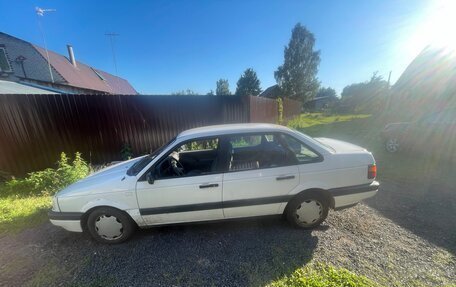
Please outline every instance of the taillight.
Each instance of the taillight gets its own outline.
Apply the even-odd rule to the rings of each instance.
[[[369,165],[368,168],[368,179],[375,179],[377,175],[377,168],[375,164],[371,165]]]

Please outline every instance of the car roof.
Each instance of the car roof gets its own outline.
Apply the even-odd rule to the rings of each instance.
[[[231,134],[251,132],[266,132],[283,131],[288,132],[292,131],[288,128],[280,125],[261,123],[246,123],[242,124],[233,124],[215,125],[195,128],[184,131],[179,134],[176,138],[187,138],[200,137],[220,135],[227,134]]]

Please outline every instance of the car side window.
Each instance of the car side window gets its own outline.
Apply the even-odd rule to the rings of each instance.
[[[233,147],[237,148],[248,147],[252,147],[257,146],[261,144],[262,136],[263,135],[244,135],[242,136],[235,136],[230,139],[230,143],[231,143]]]
[[[217,161],[219,142],[219,138],[207,138],[205,139],[200,139],[188,141],[178,145],[170,152],[165,156],[161,160],[155,167],[155,179],[160,179],[203,175],[211,173],[215,171]]]
[[[301,164],[314,162],[319,161],[321,160],[321,156],[306,145],[297,139],[289,135],[283,134],[281,134],[281,137],[287,147],[292,153],[296,158],[297,161]]]
[[[276,134],[272,133],[257,134],[250,134],[236,135],[228,137],[228,144],[230,153],[228,171],[234,171],[251,170],[256,169],[277,167],[294,164],[292,155],[289,152],[283,145]]]

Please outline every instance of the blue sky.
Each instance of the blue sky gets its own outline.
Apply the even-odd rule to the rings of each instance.
[[[119,76],[126,78],[142,94],[165,94],[187,89],[203,94],[215,89],[216,79],[223,78],[229,79],[230,89],[234,91],[238,78],[245,69],[251,67],[258,73],[263,89],[275,84],[274,71],[283,61],[283,49],[288,42],[294,25],[299,21],[315,34],[317,48],[321,50],[321,62],[318,76],[323,86],[332,86],[339,92],[348,84],[368,80],[375,70],[386,78],[392,70],[392,83],[397,79],[409,63],[425,46],[425,40],[420,34],[423,24],[427,24],[431,1],[395,1],[391,0],[367,1],[216,1],[55,1],[8,1],[0,0],[0,31],[4,32],[42,46],[43,42],[38,26],[34,7],[53,8],[58,10],[41,18],[49,49],[66,55],[66,43],[72,43],[77,60],[111,73],[115,72],[108,38],[104,34],[109,31],[120,34],[115,43]]]

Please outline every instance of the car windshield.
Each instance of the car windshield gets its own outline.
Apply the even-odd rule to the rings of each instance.
[[[127,171],[127,175],[131,176],[135,176],[144,168],[159,154],[169,145],[173,143],[176,139],[174,138],[150,154],[145,156],[130,167]]]

